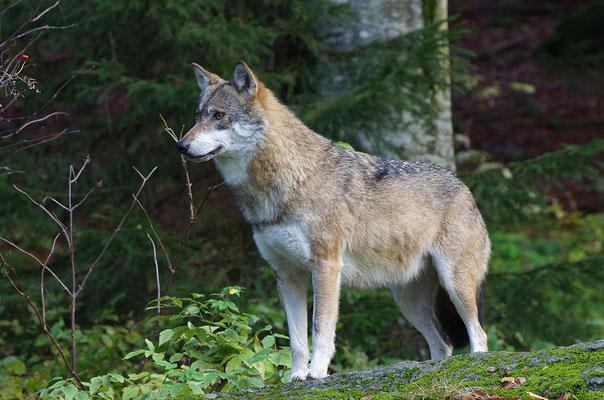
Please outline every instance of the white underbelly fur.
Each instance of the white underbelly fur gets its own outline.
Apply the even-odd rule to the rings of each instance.
[[[386,287],[396,284],[404,284],[415,278],[421,271],[423,264],[423,257],[419,256],[404,265],[394,265],[384,264],[390,262],[376,257],[367,257],[362,247],[354,250],[345,247],[341,255],[342,264],[341,277],[342,286],[360,289],[367,289],[379,287]],[[264,227],[255,233],[254,237],[262,255],[275,269],[288,268],[305,269],[311,272],[311,246],[306,230],[299,224],[280,224]]]
[[[421,256],[412,261],[407,265],[390,265],[386,264],[388,261],[377,259],[369,259],[354,253],[346,249],[342,255],[342,264],[341,278],[342,286],[360,289],[368,289],[382,287],[388,287],[394,284],[405,284],[414,279],[421,271],[423,263]]]

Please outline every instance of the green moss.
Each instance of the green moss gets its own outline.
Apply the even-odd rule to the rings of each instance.
[[[235,395],[231,398],[276,399],[302,398],[311,400],[316,399],[361,399],[371,394],[373,400],[405,400],[416,398],[439,400],[449,397],[455,397],[476,389],[501,396],[530,400],[526,392],[531,392],[552,398],[557,398],[564,393],[570,393],[580,400],[601,400],[602,392],[592,392],[586,385],[586,379],[604,375],[604,351],[586,351],[578,347],[566,349],[551,349],[533,353],[494,353],[466,354],[453,357],[443,362],[435,371],[421,375],[427,369],[417,368],[397,371],[386,375],[354,381],[355,389],[348,389],[345,382],[338,380],[324,382],[325,389],[304,390],[304,385],[285,384],[265,389],[264,393]],[[503,377],[524,377],[527,381],[516,389],[501,389]],[[357,388],[370,383],[375,389],[362,391]],[[496,367],[494,372],[489,371],[486,367]]]

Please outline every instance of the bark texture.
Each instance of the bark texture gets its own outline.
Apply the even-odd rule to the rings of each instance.
[[[336,3],[345,5],[359,18],[340,21],[331,21],[322,28],[321,35],[328,49],[338,53],[351,51],[360,46],[364,46],[376,41],[392,39],[424,27],[428,23],[442,20],[447,17],[447,0],[332,0]],[[358,132],[358,141],[362,146],[360,150],[391,159],[410,159],[428,161],[455,170],[450,94],[448,90],[434,90],[425,94],[429,105],[438,110],[438,117],[430,121],[420,121],[404,110],[390,110],[391,116],[397,123],[397,129],[378,128],[377,133]],[[325,94],[338,93],[345,85],[346,77],[344,71],[321,85]],[[401,89],[401,97],[406,94]]]

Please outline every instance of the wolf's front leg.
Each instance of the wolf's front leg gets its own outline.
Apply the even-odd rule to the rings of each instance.
[[[300,380],[305,380],[309,372],[308,367],[309,357],[307,325],[307,299],[308,275],[305,271],[297,270],[288,270],[286,271],[277,271],[277,284],[280,300],[285,310],[289,332],[292,362],[290,378],[291,381]]]
[[[329,364],[335,352],[335,333],[338,314],[340,287],[340,274],[341,266],[339,262],[324,262],[312,272],[312,279],[314,299],[313,304],[313,333],[312,337],[313,351],[310,369],[307,379],[321,379],[326,377]]]

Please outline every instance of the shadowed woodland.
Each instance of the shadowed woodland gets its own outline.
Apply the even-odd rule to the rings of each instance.
[[[484,295],[484,324],[490,350],[531,351],[597,340],[604,336],[604,199],[604,38],[601,33],[603,1],[449,1],[448,31],[441,21],[424,20],[421,27],[405,35],[342,51],[331,49],[325,39],[325,24],[355,24],[359,17],[340,2],[298,0],[218,1],[188,2],[181,0],[154,2],[111,0],[11,1],[0,3],[0,384],[0,399],[69,398],[166,398],[216,392],[287,381],[290,365],[285,317],[278,299],[273,272],[256,249],[251,232],[212,163],[186,163],[173,142],[192,126],[199,92],[190,62],[195,62],[228,79],[237,60],[245,60],[268,87],[310,127],[344,146],[362,150],[365,142],[379,141],[383,129],[397,130],[397,120],[389,118],[391,109],[402,110],[424,125],[439,117],[424,93],[450,89],[456,173],[470,187],[486,222],[493,249]],[[362,370],[405,360],[426,360],[430,354],[424,338],[403,318],[387,290],[342,291],[333,372]],[[346,70],[347,82],[338,85],[340,70]]]

